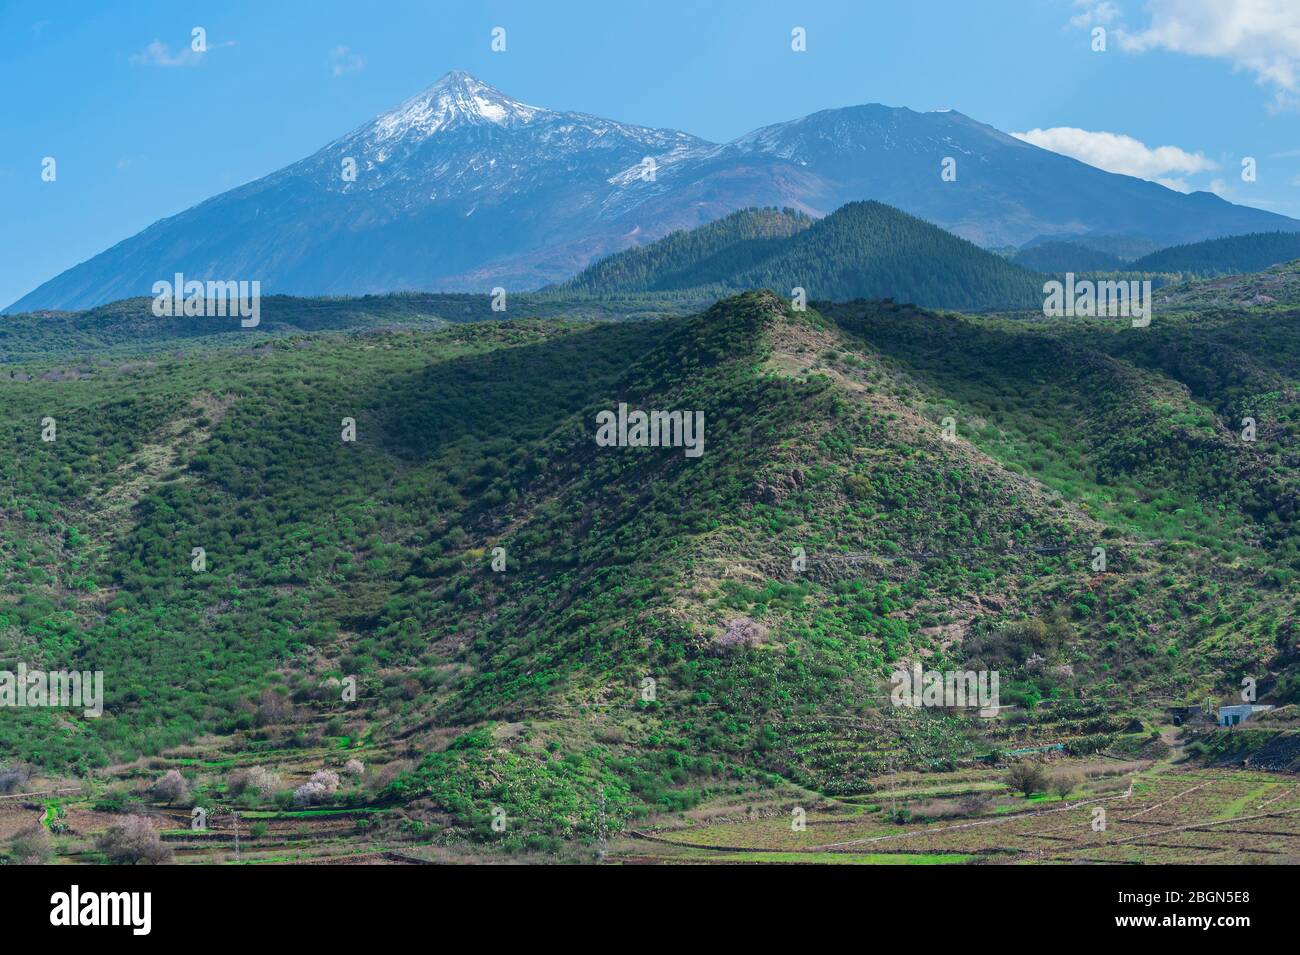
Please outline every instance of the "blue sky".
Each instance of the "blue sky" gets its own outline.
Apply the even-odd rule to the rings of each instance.
[[[828,107],[870,102],[924,109],[948,107],[1095,164],[1300,217],[1300,0],[907,0],[766,2],[762,0],[480,3],[466,0],[187,3],[180,0],[119,3],[0,0],[0,306],[161,218],[297,160],[459,67],[525,102],[655,126],[676,127],[716,141]],[[1257,181],[1242,182],[1239,162],[1247,155],[1257,160]],[[206,29],[208,52],[188,53],[195,26]],[[807,52],[790,51],[790,30],[807,29]],[[494,26],[506,28],[506,52],[489,49]],[[1091,50],[1094,26],[1107,30],[1106,52]],[[42,160],[56,159],[56,181],[42,181]]]

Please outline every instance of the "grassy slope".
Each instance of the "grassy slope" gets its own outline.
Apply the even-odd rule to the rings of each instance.
[[[168,350],[208,349],[215,346],[246,347],[248,342],[334,331],[366,332],[397,328],[431,330],[450,324],[521,317],[595,320],[657,317],[687,312],[688,306],[670,297],[632,295],[595,300],[534,293],[515,294],[511,289],[503,301],[507,312],[494,311],[490,294],[400,293],[358,297],[304,298],[269,295],[260,301],[260,321],[255,331],[243,328],[238,317],[153,317],[151,298],[130,298],[81,312],[41,312],[0,316],[0,379],[25,372],[16,363],[52,365],[61,371],[88,374],[110,360]]]
[[[112,368],[84,381],[1,381],[4,478],[0,652],[6,660],[107,670],[108,716],[15,711],[0,742],[6,757],[84,769],[216,732],[229,752],[273,761],[328,739],[364,740],[402,771],[382,794],[407,806],[415,826],[482,826],[499,804],[534,834],[592,833],[601,791],[612,823],[778,775],[826,793],[854,793],[883,766],[943,767],[1034,730],[1032,724],[980,732],[968,721],[882,708],[880,679],[902,658],[1000,668],[1005,702],[1059,695],[1051,732],[1095,746],[1145,697],[1186,697],[1288,664],[1295,616],[1294,462],[1295,315],[1279,317],[1265,336],[1232,321],[1185,318],[1141,331],[1014,324],[857,303],[798,315],[767,293],[750,293],[689,318],[611,326],[532,322],[284,340],[252,353],[222,349]],[[593,414],[618,402],[705,411],[707,453],[693,461],[677,450],[596,448]],[[1260,408],[1260,442],[1242,449],[1225,422],[1245,407]],[[735,620],[751,621],[759,647],[729,649],[720,638]],[[329,677],[359,676],[360,703],[341,704]],[[1108,546],[1109,574],[1089,569],[1091,548]],[[209,572],[190,572],[191,546],[207,548]],[[38,441],[44,415],[59,420],[58,442]],[[338,441],[342,416],[358,421],[356,445]],[[790,569],[793,546],[806,548],[807,572]],[[489,569],[495,546],[506,549],[506,572]],[[640,700],[644,678],[656,679],[657,701]],[[958,440],[942,440],[943,417],[956,419]]]

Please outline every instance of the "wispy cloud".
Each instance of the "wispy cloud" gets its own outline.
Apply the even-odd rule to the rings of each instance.
[[[1106,131],[1091,131],[1073,127],[1054,127],[1011,133],[1017,138],[1036,146],[1074,158],[1107,171],[1155,181],[1170,188],[1185,192],[1191,188],[1183,176],[1209,171],[1217,168],[1217,164],[1200,153],[1193,153],[1171,145],[1150,147],[1132,136]]]
[[[329,58],[332,76],[337,77],[350,73],[359,72],[364,69],[366,61],[364,57],[350,51],[348,47],[340,45],[330,51]]]
[[[148,65],[164,67],[195,66],[201,62],[203,54],[186,47],[174,54],[168,45],[155,39],[141,51],[130,56],[130,63],[137,65]]]
[[[236,45],[234,40],[215,44],[208,43],[205,51],[196,51],[190,46],[186,46],[173,53],[169,45],[156,39],[139,52],[131,55],[129,59],[132,64],[163,67],[186,67],[199,65],[207,53],[213,50]]]
[[[1097,2],[1093,0],[1075,0],[1075,5],[1083,9],[1070,20],[1071,25],[1078,27],[1090,27],[1109,24],[1120,17],[1121,13],[1117,6],[1108,0]]]
[[[1112,29],[1121,50],[1135,54],[1156,50],[1226,60],[1236,69],[1252,72],[1260,84],[1273,88],[1278,108],[1300,108],[1300,3],[1295,0],[1148,0],[1143,7],[1149,22],[1140,28],[1119,23]],[[1108,25],[1124,17],[1113,3],[1075,0],[1084,10],[1070,20],[1076,26]]]

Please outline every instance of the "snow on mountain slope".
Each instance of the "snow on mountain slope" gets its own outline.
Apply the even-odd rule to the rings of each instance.
[[[497,285],[520,291],[569,277],[597,257],[755,205],[789,206],[822,216],[853,200],[878,199],[983,245],[1019,245],[1038,236],[1140,235],[1163,245],[1254,231],[1300,230],[1300,222],[1198,193],[1188,196],[1142,180],[1116,175],[1032,146],[954,111],[921,113],[873,104],[826,111],[754,131],[728,144],[716,144],[677,130],[655,129],[525,104],[458,70],[426,89],[297,163],[163,220],[47,282],[8,309],[81,308],[150,291],[153,283],[178,271],[194,279],[259,279],[265,294],[359,294],[405,289],[485,291]],[[957,181],[942,181],[939,166],[946,156],[957,160]]]

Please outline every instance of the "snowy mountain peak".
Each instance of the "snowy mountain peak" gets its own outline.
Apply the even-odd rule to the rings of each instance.
[[[503,286],[524,290],[567,278],[599,256],[752,206],[794,207],[825,215],[851,201],[874,198],[984,245],[1020,245],[1040,236],[1133,235],[1164,246],[1247,232],[1300,231],[1300,221],[1203,196],[1187,196],[1138,179],[1111,174],[1023,142],[957,112],[927,114],[874,104],[826,110],[754,131],[722,146],[673,129],[642,127],[584,113],[531,107],[460,71],[452,71],[410,99],[297,162],[175,215],[47,282],[6,311],[80,308],[149,291],[158,275],[253,275],[267,292],[298,294],[361,294],[398,289],[474,290]],[[959,185],[940,178],[941,160],[963,156]]]
[[[383,142],[412,135],[423,138],[452,127],[488,123],[503,126],[512,126],[529,123],[536,117],[549,111],[517,101],[464,71],[454,70],[447,73],[431,86],[374,120],[369,131],[374,142]]]

